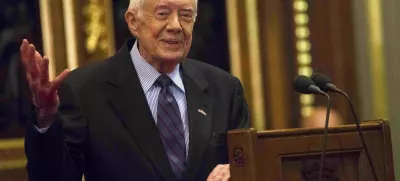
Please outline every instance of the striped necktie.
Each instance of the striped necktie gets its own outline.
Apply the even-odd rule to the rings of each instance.
[[[161,89],[158,97],[157,114],[157,126],[159,130],[161,139],[165,150],[168,157],[169,162],[174,173],[177,179],[181,179],[182,174],[186,167],[186,150],[182,119],[181,118],[179,108],[171,90],[172,80],[167,76],[169,75],[162,74],[155,82],[157,86],[161,87]]]

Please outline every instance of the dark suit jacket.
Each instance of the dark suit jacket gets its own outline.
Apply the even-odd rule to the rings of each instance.
[[[36,116],[33,110],[27,132],[25,145],[28,162],[27,166],[30,180],[50,181],[59,180],[79,181],[83,172],[87,180],[92,181],[165,180],[175,180],[160,138],[137,74],[130,56],[130,52],[135,40],[128,40],[115,56],[89,66],[73,71],[63,83],[59,91],[61,103],[55,122],[46,133],[40,134],[33,126]],[[184,176],[185,180],[205,180],[216,165],[228,163],[226,136],[228,130],[249,126],[249,114],[247,105],[243,96],[243,89],[238,79],[231,75],[217,68],[195,60],[187,59],[181,65],[187,101],[190,136],[189,151],[187,167]],[[199,113],[199,108],[205,111],[206,115]]]

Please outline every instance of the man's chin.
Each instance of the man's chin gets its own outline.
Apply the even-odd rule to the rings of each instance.
[[[177,54],[167,54],[159,57],[165,62],[179,62],[183,60],[184,58],[183,54],[181,53]]]

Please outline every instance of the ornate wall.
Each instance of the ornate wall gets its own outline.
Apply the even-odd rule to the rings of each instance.
[[[395,110],[397,104],[395,99],[389,100],[388,96],[396,97],[396,91],[399,87],[386,81],[397,81],[396,62],[400,62],[396,52],[398,45],[392,37],[396,36],[396,20],[392,18],[394,10],[384,12],[385,21],[382,26],[387,28],[381,31],[376,20],[382,19],[379,12],[381,7],[371,4],[372,0],[367,1],[355,0],[351,1],[345,0],[325,1],[311,0],[199,0],[199,15],[194,29],[193,46],[188,56],[214,65],[237,76],[242,82],[252,115],[252,125],[260,130],[298,127],[302,118],[312,114],[316,106],[322,106],[326,103],[323,98],[307,95],[299,95],[292,90],[292,78],[297,75],[309,75],[313,72],[320,71],[330,76],[333,82],[351,96],[363,119],[373,119],[379,117],[399,117]],[[3,0],[0,4],[0,79],[0,163],[0,178],[12,178],[16,180],[26,180],[25,161],[23,149],[24,116],[29,108],[30,97],[19,60],[19,46],[22,38],[27,38],[36,45],[37,49],[50,57],[50,73],[52,78],[66,68],[73,69],[110,56],[122,45],[126,38],[131,37],[126,27],[124,16],[129,0],[45,0],[35,1],[23,0],[19,1]],[[352,123],[347,104],[343,98],[335,96],[333,106],[344,119],[344,123]],[[388,10],[395,5],[385,1],[384,6]],[[380,37],[383,31],[389,36]],[[374,47],[374,45],[386,45],[383,47]]]
[[[320,71],[331,77],[333,82],[347,92],[354,99],[356,105],[358,105],[357,97],[356,74],[354,52],[354,45],[351,1],[344,0],[334,1],[300,0],[281,1],[277,0],[262,1],[250,0],[245,1],[237,0],[227,1],[230,39],[230,45],[232,73],[240,77],[245,86],[245,90],[253,115],[253,125],[259,129],[279,129],[293,127],[298,127],[301,119],[312,114],[314,106],[323,106],[326,101],[322,98],[310,95],[299,95],[292,90],[292,80],[294,76],[299,75],[309,76],[315,71]],[[335,96],[333,108],[337,110],[344,119],[347,124],[350,117],[345,100]]]
[[[25,117],[29,106],[30,95],[28,90],[22,65],[20,61],[19,48],[22,38],[28,38],[35,44],[38,51],[43,53],[41,23],[39,5],[38,1],[22,0],[18,1],[8,0],[0,1],[0,94],[0,180],[5,180],[20,181],[27,180],[25,169],[26,161],[23,148],[23,139],[21,138],[24,134]]]

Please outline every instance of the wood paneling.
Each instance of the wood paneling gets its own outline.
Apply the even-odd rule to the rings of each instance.
[[[292,28],[292,5],[290,1],[272,0],[266,1],[258,1],[259,11],[260,36],[263,77],[265,100],[268,124],[268,129],[281,129],[291,127],[293,126],[293,115],[298,116],[298,98],[294,100],[291,82],[292,84],[292,79],[297,71],[294,66],[295,59],[293,59],[294,42]]]
[[[320,128],[307,129],[303,128],[299,129],[294,129],[263,131],[257,132],[253,129],[243,129],[230,131],[228,135],[228,146],[231,174],[233,181],[240,180],[257,181],[272,181],[283,180],[287,181],[310,180],[314,180],[318,174],[319,170],[319,165],[324,129]],[[329,129],[326,151],[326,159],[323,166],[325,179],[332,178],[336,178],[339,180],[362,180],[370,181],[374,180],[372,174],[371,168],[367,159],[356,125],[345,125],[343,126],[333,127]],[[361,126],[363,133],[369,152],[372,156],[371,159],[379,180],[394,181],[393,160],[389,125],[387,121],[379,120],[374,121],[364,122]],[[313,179],[304,179],[312,177]]]
[[[26,181],[28,180],[28,176],[26,171],[25,168],[20,168],[22,169],[16,169],[4,170],[0,170],[0,177],[1,181]]]
[[[263,78],[264,80],[263,72],[262,61],[259,34],[261,34],[259,27],[258,16],[258,1],[248,0],[230,0],[226,2],[229,9],[227,10],[228,16],[228,27],[229,37],[238,36],[238,37],[229,39],[231,60],[232,60],[231,65],[232,74],[239,76],[244,88],[245,96],[249,106],[252,117],[252,126],[260,130],[264,130],[266,127],[266,123],[265,114],[266,114],[264,97],[265,97],[264,85]],[[238,54],[241,57],[233,57]],[[235,51],[241,51],[238,53]]]
[[[313,59],[312,66],[315,72],[321,72],[331,77],[333,83],[339,88],[348,93],[348,95],[352,98],[356,108],[358,107],[356,70],[355,65],[356,64],[354,52],[355,51],[354,44],[352,9],[352,2],[347,0],[324,1],[316,0],[309,0],[309,13],[310,38],[312,46],[311,50]],[[353,123],[349,107],[346,100],[341,96],[332,94],[333,105],[333,109],[336,109],[346,122],[344,123]],[[318,96],[315,103],[318,106],[324,106],[326,103],[326,99]]]
[[[262,86],[264,100],[265,122],[267,129],[278,129],[294,127],[298,127],[301,120],[299,95],[292,88],[292,81],[294,76],[298,74],[299,68],[296,52],[296,29],[294,13],[294,3],[299,0],[283,1],[279,0],[257,1],[258,20],[259,28],[258,32],[259,36],[261,63],[262,85],[252,85],[253,79],[252,75],[253,71],[249,60],[251,53],[248,48],[251,44],[248,40],[250,31],[246,9],[246,2],[251,0],[244,1],[230,1],[230,3],[237,3],[237,27],[229,26],[230,29],[234,28],[240,38],[230,38],[230,43],[240,41],[240,51],[241,65],[239,74],[244,85],[246,96],[253,114],[257,114],[254,110],[254,101],[259,101],[261,97],[254,97],[253,90]],[[306,13],[308,17],[307,25],[310,31],[308,39],[311,45],[310,55],[312,59],[311,66],[315,72],[320,72],[328,75],[337,86],[349,94],[357,109],[358,105],[354,46],[352,8],[352,2],[347,0],[327,1],[307,0]],[[334,109],[338,111],[345,123],[352,123],[349,108],[345,99],[338,95],[332,95]],[[325,98],[317,96],[314,106],[326,106]]]

